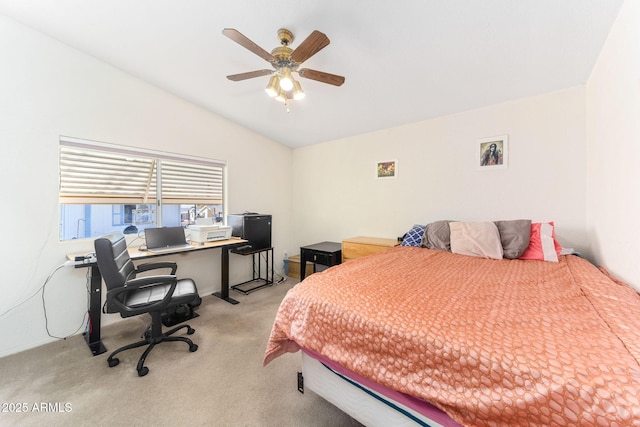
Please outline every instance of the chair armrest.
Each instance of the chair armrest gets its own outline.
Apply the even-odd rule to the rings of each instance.
[[[137,273],[163,268],[167,268],[171,269],[171,275],[175,275],[177,270],[177,263],[168,261],[166,262],[154,262],[141,264],[136,267],[135,272]]]
[[[145,276],[133,278],[126,281],[122,289],[131,291],[130,290],[142,288],[155,285],[160,285],[173,284],[177,283],[177,277],[174,275],[154,275],[150,276]]]
[[[173,275],[161,275],[159,276],[149,276],[132,279],[126,282],[124,286],[107,292],[107,301],[117,307],[119,312],[123,313],[125,312],[133,315],[148,312],[161,310],[168,305],[175,291],[177,284],[177,278]],[[170,285],[170,288],[162,300],[136,307],[130,307],[122,303],[118,298],[121,295],[139,289],[149,287],[160,286]]]

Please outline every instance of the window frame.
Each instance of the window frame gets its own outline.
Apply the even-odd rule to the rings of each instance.
[[[110,223],[113,228],[126,224],[114,224],[115,210],[119,204],[121,211],[121,222],[124,222],[124,205],[155,205],[155,226],[162,226],[162,207],[170,205],[196,205],[221,206],[223,214],[227,209],[227,161],[92,141],[64,136],[59,137],[59,214],[62,215],[62,205],[111,205],[113,212]],[[63,218],[60,218],[60,240],[68,240],[63,238]]]

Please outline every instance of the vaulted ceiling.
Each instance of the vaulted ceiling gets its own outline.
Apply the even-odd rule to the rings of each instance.
[[[229,1],[207,0],[172,1],[168,0],[0,0],[0,13],[282,144],[297,147],[338,139],[529,96],[585,84],[623,0],[409,0],[398,2],[387,0],[282,0],[275,2],[240,0]],[[223,28],[235,28],[268,52],[279,45],[277,30],[285,27],[294,33],[293,49],[315,29],[327,34],[332,43],[304,63],[305,67],[345,76],[347,81],[339,87],[297,77],[307,95],[303,100],[290,102],[290,110],[264,93],[268,75],[234,83],[225,76],[271,67],[266,61],[222,35]]]

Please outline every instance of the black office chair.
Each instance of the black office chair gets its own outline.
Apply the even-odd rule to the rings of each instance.
[[[125,239],[122,233],[112,233],[95,240],[95,250],[98,266],[105,282],[107,289],[104,311],[108,313],[119,313],[124,318],[149,313],[152,319],[151,325],[144,334],[144,339],[117,349],[107,359],[109,367],[113,367],[119,364],[119,359],[114,356],[122,351],[147,345],[148,346],[138,361],[137,370],[139,376],[145,376],[149,370],[144,364],[146,358],[155,345],[165,341],[182,341],[188,343],[190,352],[195,352],[199,347],[188,338],[169,336],[186,327],[188,336],[196,331],[188,325],[183,325],[162,333],[162,311],[186,304],[198,305],[200,301],[195,283],[190,279],[176,279],[177,264],[173,262],[159,262],[144,264],[135,267],[128,254]],[[140,273],[159,268],[171,268],[171,275],[160,275],[135,277]]]

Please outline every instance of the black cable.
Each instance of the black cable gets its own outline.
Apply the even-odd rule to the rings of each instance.
[[[137,234],[137,237],[127,243],[126,247],[128,248],[134,242],[139,239],[145,239],[144,234],[144,230],[140,230]],[[141,247],[146,245],[140,245]]]
[[[41,297],[44,316],[45,322],[45,328],[48,336],[52,338],[59,339],[65,339],[76,334],[86,323],[88,326],[88,309],[84,311],[82,322],[80,326],[72,333],[66,336],[62,337],[56,336],[51,333],[48,326],[48,319],[46,307],[45,294],[46,286],[49,281],[53,276],[60,268],[66,266],[63,264],[59,266],[49,275],[40,289],[42,290]],[[87,271],[87,280],[86,284],[87,296],[90,293],[89,288],[89,268]]]
[[[62,264],[55,268],[50,274],[47,278],[42,286],[37,289],[36,290],[36,291],[21,302],[8,309],[0,315],[0,318],[4,316],[27,302],[38,294],[42,290],[43,290],[46,284],[52,277],[57,271],[65,266],[65,264]]]
[[[274,267],[273,282],[274,284],[278,284],[282,283],[286,281],[286,277],[277,270]],[[267,255],[266,250],[265,252],[260,254],[259,256],[265,260],[265,263],[267,271],[267,278],[269,274],[269,264],[267,261]],[[280,277],[279,278],[276,282],[275,277],[276,276]],[[273,262],[275,266],[275,259],[273,259]],[[272,258],[276,257],[272,254]],[[255,268],[254,270],[254,278],[255,276]],[[260,259],[259,262],[263,262]]]
[[[56,272],[68,264],[61,264],[54,269],[49,275],[46,279],[42,286],[35,290],[34,293],[29,296],[21,302],[8,309],[0,315],[0,319],[15,309],[21,306],[27,302],[40,293],[41,293],[42,302],[45,321],[45,327],[48,335],[53,338],[61,339],[65,339],[68,337],[58,337],[51,334],[48,327],[48,321],[45,302],[45,288],[48,283],[52,278]],[[85,319],[88,315],[88,309],[83,316],[83,321],[81,325],[74,333],[68,336],[74,335],[80,330],[85,323]],[[87,286],[87,292],[89,292],[88,284]]]

